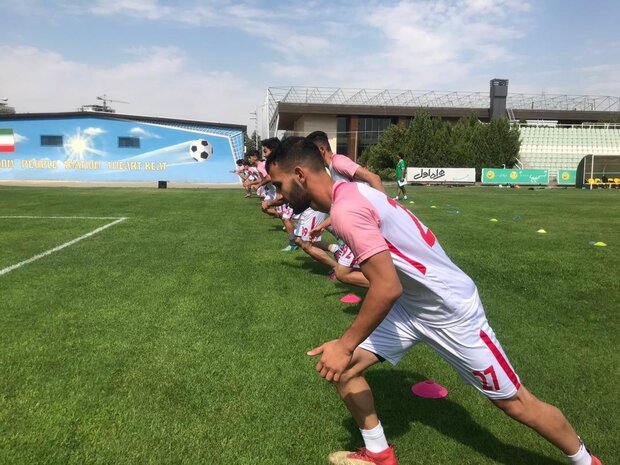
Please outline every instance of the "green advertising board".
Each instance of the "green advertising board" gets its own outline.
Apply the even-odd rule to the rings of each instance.
[[[566,185],[575,186],[576,182],[576,170],[572,169],[559,169],[557,179],[558,185]]]
[[[520,170],[516,169],[506,169],[484,168],[482,170],[482,184],[508,184],[531,185],[549,185],[549,172],[545,169],[524,169]]]

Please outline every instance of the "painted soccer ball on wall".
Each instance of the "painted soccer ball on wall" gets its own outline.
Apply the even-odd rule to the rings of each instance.
[[[196,161],[201,162],[207,161],[211,157],[213,153],[213,147],[207,140],[203,139],[199,139],[191,143],[189,149],[190,156]]]

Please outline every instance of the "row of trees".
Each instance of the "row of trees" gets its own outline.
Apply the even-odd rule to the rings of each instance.
[[[359,158],[359,162],[378,174],[384,179],[395,179],[394,169],[399,155],[403,156],[407,166],[430,167],[457,167],[476,168],[478,179],[483,167],[513,167],[518,158],[520,144],[518,127],[510,125],[506,119],[495,120],[487,124],[483,124],[474,115],[461,119],[454,125],[436,118],[431,118],[428,112],[420,111],[407,127],[393,125],[382,133],[377,144],[366,149]]]

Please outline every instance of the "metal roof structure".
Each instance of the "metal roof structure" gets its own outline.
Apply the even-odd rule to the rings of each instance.
[[[266,103],[269,125],[273,124],[280,105],[288,107],[294,105],[315,106],[335,106],[363,108],[386,108],[390,107],[402,109],[425,108],[488,109],[490,104],[489,92],[448,92],[413,90],[354,88],[316,87],[292,87],[269,87]],[[514,110],[525,110],[539,112],[551,111],[588,112],[620,112],[620,97],[609,96],[542,94],[509,93],[507,97],[506,108]]]
[[[280,102],[289,103],[384,106],[414,107],[486,108],[489,104],[489,92],[447,92],[411,90],[368,89],[317,87],[269,87],[268,92],[270,108]],[[516,109],[598,111],[620,111],[620,97],[606,96],[543,94],[508,94],[506,107]]]

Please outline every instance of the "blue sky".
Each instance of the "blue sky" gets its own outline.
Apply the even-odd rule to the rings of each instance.
[[[6,97],[19,112],[71,111],[83,104],[97,103],[95,96],[107,93],[111,98],[131,102],[115,105],[119,112],[255,125],[249,114],[263,103],[268,86],[296,86],[355,87],[451,91],[487,91],[490,78],[509,78],[511,92],[559,94],[587,94],[620,96],[620,1],[539,0],[341,1],[314,0],[281,2],[270,1],[72,0],[0,0],[3,21],[0,31],[0,97]]]

